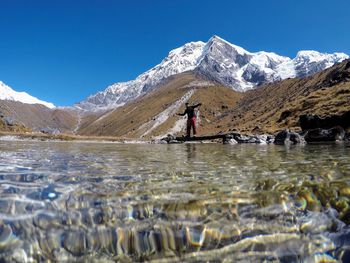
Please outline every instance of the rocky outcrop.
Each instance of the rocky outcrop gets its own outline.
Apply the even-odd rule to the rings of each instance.
[[[277,134],[275,137],[274,143],[279,145],[290,144],[305,144],[305,139],[299,134],[295,132],[287,130],[283,130],[278,133]]]
[[[323,87],[331,87],[338,84],[342,82],[346,82],[350,81],[350,60],[347,60],[346,65],[345,63],[341,70],[332,70],[326,77],[322,84]]]
[[[246,143],[261,144],[265,144],[272,143],[274,140],[274,136],[270,135],[245,135],[237,133],[229,133],[225,134],[219,134],[206,136],[192,137],[185,137],[187,136],[180,137],[176,137],[170,134],[167,135],[167,137],[163,138],[158,141],[158,143],[177,143],[193,141],[211,141],[219,139],[222,139],[223,144],[229,144]]]
[[[305,137],[304,136],[306,142],[318,142],[337,141],[341,141],[345,139],[345,131],[342,127],[338,126],[330,129],[324,129],[320,128],[309,130],[306,132]]]
[[[345,140],[350,142],[350,133],[346,133],[345,138]]]
[[[287,130],[280,131],[275,137],[274,143],[279,145],[290,144],[301,144],[317,142],[341,141],[346,139],[346,134],[344,129],[340,126],[338,126],[328,129],[324,129],[320,128],[312,129],[306,131],[302,134]]]
[[[246,143],[257,144],[268,144],[273,143],[277,145],[283,145],[298,144],[302,145],[307,143],[320,142],[340,141],[347,140],[349,136],[341,126],[337,126],[330,129],[324,129],[320,128],[308,130],[302,133],[301,134],[287,129],[279,132],[275,136],[271,135],[246,135],[234,132],[234,133],[211,135],[213,136],[189,137],[178,137],[168,134],[168,136],[157,141],[153,141],[156,143],[180,143],[194,141],[200,141],[222,139],[223,144],[231,144],[229,145]]]
[[[264,144],[271,143],[274,141],[274,137],[271,135],[244,135],[237,133],[234,134],[234,139],[239,143],[249,143]]]
[[[0,131],[11,132],[28,132],[31,130],[27,128],[27,127],[20,123],[17,123],[13,118],[5,116],[1,114],[0,115]]]
[[[350,126],[350,111],[348,111],[340,115],[331,115],[323,118],[317,115],[308,114],[299,116],[299,124],[302,130],[307,130],[314,129],[318,128],[329,129],[333,127],[339,126],[345,129],[349,128]]]

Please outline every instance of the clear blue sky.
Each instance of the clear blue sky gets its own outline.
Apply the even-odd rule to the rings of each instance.
[[[223,0],[138,0],[119,0],[0,0],[0,80],[17,90],[26,91],[32,95],[60,106],[69,105],[82,100],[91,94],[104,89],[112,83],[130,80],[157,64],[167,55],[170,50],[191,41],[206,41],[215,34],[250,51],[270,51],[293,58],[298,50],[311,49],[328,53],[339,51],[350,54],[350,0],[255,0],[245,1]]]

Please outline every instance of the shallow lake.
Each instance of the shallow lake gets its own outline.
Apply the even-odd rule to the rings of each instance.
[[[150,261],[155,262],[319,262],[326,259],[330,262],[350,262],[350,144],[338,144],[295,146],[196,144],[166,145],[66,142],[16,141],[0,141],[0,261],[11,262],[63,261],[126,262]]]

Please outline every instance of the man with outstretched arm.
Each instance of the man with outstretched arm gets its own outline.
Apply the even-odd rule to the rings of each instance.
[[[185,103],[186,107],[186,108],[183,114],[179,113],[177,115],[181,116],[185,116],[187,114],[188,119],[187,120],[187,137],[190,137],[191,129],[192,127],[193,131],[193,136],[197,135],[196,134],[196,116],[195,109],[203,104],[199,103],[195,105],[189,106],[189,103],[187,102]]]

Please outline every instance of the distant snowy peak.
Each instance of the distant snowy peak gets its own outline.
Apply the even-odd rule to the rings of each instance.
[[[0,100],[6,100],[17,101],[28,104],[41,104],[49,108],[55,108],[55,106],[51,103],[40,100],[32,96],[25,92],[18,92],[14,90],[5,84],[1,81],[0,82]]]
[[[308,60],[308,62],[316,62],[328,60],[335,61],[341,61],[346,59],[350,57],[347,54],[343,53],[338,53],[338,52],[331,54],[325,53],[321,53],[316,51],[308,50],[303,50],[305,51],[300,51],[298,52],[296,57],[295,60]]]
[[[316,51],[300,51],[294,59],[269,52],[262,51],[253,53],[230,43],[215,35],[209,40],[204,49],[203,59],[196,68],[204,74],[221,83],[224,85],[229,86],[238,91],[247,91],[259,85],[289,78],[309,76],[334,65],[350,57],[343,53],[333,53],[335,54],[320,53]]]
[[[184,45],[169,52],[168,56],[157,65],[139,76],[134,80],[126,82],[113,84],[103,91],[93,95],[75,106],[88,110],[94,110],[118,107],[148,92],[156,87],[161,81],[170,76],[187,71],[196,70],[213,80],[228,86],[237,91],[246,91],[264,83],[268,83],[294,77],[304,77],[315,73],[325,69],[350,57],[343,53],[326,54],[315,51],[300,51],[294,59],[269,52],[262,51],[258,52],[250,52],[217,36],[212,36],[207,43],[201,42],[191,42]]]
[[[314,74],[322,70],[330,67],[337,63],[341,62],[344,60],[349,58],[349,56],[343,53],[335,53],[331,54],[325,53],[319,53],[321,52],[306,50],[308,51],[299,51],[296,56],[293,60],[295,69],[296,71],[296,75],[290,77],[302,77]]]

